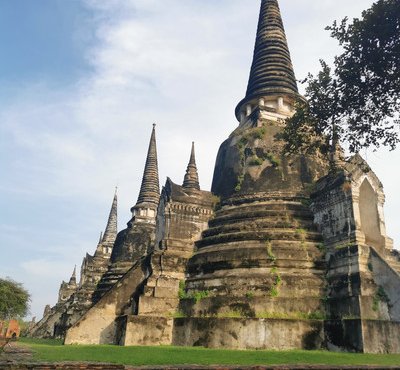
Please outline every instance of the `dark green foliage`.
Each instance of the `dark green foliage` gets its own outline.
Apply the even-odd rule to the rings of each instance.
[[[281,163],[279,158],[275,157],[273,154],[268,152],[269,153],[264,154],[264,159],[266,159],[271,163],[273,167],[277,168],[280,164]]]
[[[246,298],[251,299],[254,297],[254,293],[250,291],[248,291],[247,293],[246,291],[246,295],[245,293]]]
[[[250,159],[249,164],[251,166],[259,166],[263,164],[264,162],[264,160],[263,159],[256,156],[254,156]]]
[[[185,281],[180,281],[179,286],[178,295],[179,299],[194,299],[197,304],[200,300],[208,297],[210,293],[209,291],[199,291],[188,293],[185,286]]]
[[[387,295],[383,287],[381,286],[379,286],[374,296],[373,303],[373,307],[371,308],[375,311],[378,311],[379,306],[379,302],[390,303],[389,297]]]
[[[16,282],[9,278],[3,279],[0,278],[0,320],[8,320],[14,318],[20,318],[25,316],[28,312],[30,299],[30,295],[26,289],[21,284]]]
[[[333,163],[337,158],[336,148],[339,142],[347,142],[350,152],[356,152],[365,147],[373,147],[377,148],[381,145],[388,146],[393,150],[399,141],[398,131],[399,125],[400,97],[400,2],[396,0],[379,0],[369,9],[363,12],[362,17],[349,23],[346,17],[339,25],[336,21],[331,27],[326,28],[331,31],[331,36],[338,40],[343,49],[343,53],[335,58],[333,69],[321,60],[321,70],[317,76],[309,75],[303,82],[307,83],[305,96],[309,102],[298,101],[295,115],[287,121],[287,126],[281,137],[287,142],[285,150],[289,152],[312,152],[317,149],[326,154],[331,153],[330,158]]]
[[[240,192],[244,179],[244,175],[243,174],[239,176],[238,177],[237,181],[238,181],[236,186],[235,189],[236,192]]]
[[[269,292],[270,296],[273,297],[278,297],[279,295],[279,288],[282,283],[282,280],[279,272],[277,268],[278,267],[274,267],[272,268],[271,269],[271,274],[274,277],[273,284],[270,289]]]
[[[180,299],[184,299],[188,298],[188,294],[186,293],[185,280],[184,282],[183,280],[179,282],[178,298]]]

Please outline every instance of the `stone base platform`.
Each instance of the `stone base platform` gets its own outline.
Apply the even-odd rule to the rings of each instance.
[[[341,351],[363,353],[400,353],[400,322],[394,322],[379,320],[363,320],[359,319],[337,320],[274,319],[252,318],[206,317],[174,318],[139,316],[129,315],[124,318],[126,330],[120,344],[129,346],[136,345],[171,345],[191,347],[196,346],[211,348],[284,350],[304,349],[311,350],[327,349],[333,351]]]
[[[352,319],[348,320],[329,320],[325,321],[324,327],[327,349],[334,351],[340,351],[384,354],[387,353],[400,353],[400,322],[387,321],[381,320],[371,320]]]
[[[245,318],[178,318],[174,319],[173,340],[173,345],[186,346],[202,346],[211,348],[256,349],[286,350],[295,349],[320,349],[323,347],[324,335],[324,326],[323,321],[317,320],[300,320]]]

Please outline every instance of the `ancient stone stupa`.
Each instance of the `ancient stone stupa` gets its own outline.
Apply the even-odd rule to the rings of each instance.
[[[127,228],[119,233],[113,246],[107,269],[92,289],[91,303],[81,309],[75,320],[40,321],[35,330],[47,325],[48,333],[65,337],[65,343],[139,345],[169,344],[195,346],[271,349],[326,349],[365,352],[400,352],[400,261],[391,239],[386,236],[383,211],[384,197],[382,185],[364,160],[358,154],[345,162],[339,172],[329,175],[327,159],[318,153],[311,156],[282,154],[283,143],[276,138],[288,118],[294,113],[294,104],[299,96],[285,33],[277,0],[262,0],[253,60],[246,94],[236,107],[238,126],[221,146],[218,152],[211,193],[200,189],[193,145],[182,187],[168,179],[160,194],[159,189],[155,132],[153,128],[140,194]],[[81,288],[77,287],[62,308],[64,319]]]

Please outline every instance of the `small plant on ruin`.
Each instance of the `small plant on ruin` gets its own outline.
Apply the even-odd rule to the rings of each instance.
[[[373,308],[372,306],[373,311],[378,311],[379,307],[379,302],[388,303],[386,304],[390,303],[390,300],[387,294],[382,286],[379,286],[374,296],[373,303]]]
[[[189,294],[186,291],[185,281],[181,280],[179,283],[178,295],[179,299],[187,299],[191,298]]]
[[[278,288],[276,286],[272,286],[269,292],[269,293],[271,297],[278,297],[279,293]]]
[[[245,295],[247,299],[252,299],[254,296],[254,292],[250,291],[247,291]]]
[[[221,209],[222,208],[221,201],[221,197],[219,196],[213,195],[212,200],[214,204],[214,211],[217,211]]]
[[[268,152],[264,154],[264,159],[268,160],[271,164],[272,166],[276,168],[280,166],[281,162],[281,160],[277,157],[272,154],[273,153]]]
[[[239,152],[240,161],[243,166],[244,166],[245,158],[245,149],[248,142],[248,138],[244,136],[237,142],[236,146]]]
[[[167,317],[176,318],[186,318],[187,316],[186,314],[181,311],[175,311],[177,312],[170,313],[166,315]]]
[[[256,314],[257,319],[258,318],[273,319],[278,319],[305,320],[324,320],[326,317],[322,312],[318,311],[307,313],[298,311],[286,312],[271,312],[265,311],[267,312],[260,312]]]
[[[195,303],[199,303],[202,299],[209,297],[210,293],[209,291],[205,290],[201,291],[198,291],[193,293],[191,296],[195,301]]]
[[[317,246],[318,250],[320,250],[320,251],[325,253],[327,249],[324,243],[319,243]]]
[[[260,158],[255,155],[255,156],[252,157],[249,162],[249,166],[259,166],[263,164],[264,163],[264,159]]]
[[[304,229],[299,228],[297,229],[296,230],[296,236],[298,236],[300,240],[304,241],[306,239],[306,235],[307,231]]]
[[[277,297],[279,294],[279,288],[282,282],[282,280],[278,270],[277,267],[273,267],[270,272],[271,272],[272,275],[274,275],[274,279],[273,284],[269,291],[270,296],[273,297]]]
[[[307,231],[304,229],[299,228],[297,229],[296,230],[296,236],[300,239],[301,243],[301,245],[300,243],[302,249],[306,250],[306,245],[305,243],[306,239],[306,235]]]
[[[320,311],[316,311],[308,314],[306,318],[312,320],[322,320],[326,319],[326,315]]]
[[[236,186],[235,189],[236,192],[240,192],[244,179],[244,175],[243,174],[239,176],[238,177],[237,181],[238,181]]]
[[[311,200],[308,198],[304,198],[300,200],[301,204],[306,207],[309,208],[311,204]]]
[[[267,254],[269,259],[273,262],[277,261],[276,260],[276,257],[273,252],[272,249],[272,245],[269,239],[266,243]]]

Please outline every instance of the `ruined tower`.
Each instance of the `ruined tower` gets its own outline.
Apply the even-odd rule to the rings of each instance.
[[[182,186],[187,189],[193,189],[200,190],[199,180],[195,158],[195,152],[194,143],[193,141],[192,146],[190,158]]]
[[[77,321],[88,309],[92,304],[92,296],[100,279],[107,270],[113,246],[117,233],[117,192],[115,192],[104,234],[102,233],[94,254],[87,253],[82,262],[79,285],[76,279],[76,267],[75,267],[69,283],[62,282],[59,293],[59,300],[55,306],[45,312],[43,318],[32,327],[30,334],[37,337],[47,338],[51,337],[64,338],[67,329]]]
[[[276,0],[262,0],[252,66],[245,98],[238,105],[235,112],[240,124],[220,147],[215,165],[212,192],[220,198],[220,207],[199,240],[195,254],[189,261],[185,291],[188,297],[206,295],[201,301],[185,299],[181,301],[182,312],[188,316],[177,337],[180,344],[216,346],[222,342],[229,347],[278,348],[282,346],[302,348],[306,337],[311,336],[323,323],[305,319],[324,315],[324,306],[321,300],[325,287],[325,265],[324,256],[319,247],[323,239],[313,224],[313,216],[307,205],[312,184],[326,173],[327,163],[317,155],[309,157],[299,155],[287,156],[282,154],[282,142],[275,138],[284,125],[284,119],[291,116],[294,111],[294,103],[299,96],[278,4]],[[261,338],[253,333],[269,331],[272,335]],[[245,325],[230,316],[248,318]],[[191,337],[186,336],[184,331],[192,332]],[[278,319],[291,318],[285,321]]]
[[[141,258],[147,254],[149,246],[154,242],[155,235],[156,213],[160,195],[159,186],[158,166],[156,142],[155,124],[154,123],[151,135],[144,169],[140,191],[137,202],[131,209],[132,214],[132,218],[128,223],[128,227],[119,233],[115,241],[108,270],[103,276],[97,286],[92,300],[96,302]]]
[[[62,282],[59,290],[58,303],[62,303],[67,301],[76,290],[77,289],[76,272],[76,266],[75,266],[72,274],[68,283],[64,281]]]

